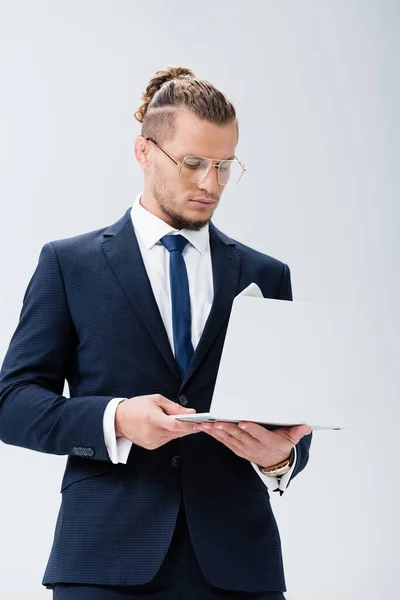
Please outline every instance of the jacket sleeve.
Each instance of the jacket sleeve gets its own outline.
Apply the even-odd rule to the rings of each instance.
[[[284,489],[288,488],[291,482],[305,467],[309,459],[309,452],[313,434],[312,430],[310,433],[302,437],[300,441],[296,445],[296,460],[294,468],[286,484]],[[293,301],[290,269],[287,264],[284,264],[284,268],[278,299]],[[284,490],[280,489],[276,489],[272,491],[279,491],[280,495],[282,495]]]
[[[0,440],[6,443],[41,452],[59,455],[75,455],[110,462],[103,434],[103,414],[108,403],[113,396],[85,396],[68,398],[62,395],[64,384],[77,342],[77,337],[68,306],[61,270],[53,244],[49,242],[42,247],[37,266],[29,282],[24,295],[18,324],[9,344],[0,372]]]

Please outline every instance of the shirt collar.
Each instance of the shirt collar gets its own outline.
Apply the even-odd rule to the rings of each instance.
[[[140,237],[147,249],[153,247],[164,235],[178,233],[185,237],[203,256],[209,243],[209,222],[204,227],[197,231],[185,229],[178,230],[173,228],[163,220],[144,208],[140,202],[142,191],[135,196],[131,211],[131,217],[135,231]]]

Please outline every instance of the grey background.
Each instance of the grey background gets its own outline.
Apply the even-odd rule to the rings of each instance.
[[[306,0],[190,3],[175,1],[3,1],[0,6],[0,191],[2,235],[0,305],[0,361],[17,324],[23,295],[36,264],[43,243],[105,226],[119,219],[141,189],[142,173],[133,156],[133,141],[141,126],[132,118],[146,84],[155,71],[169,65],[187,66],[225,91],[237,107],[241,134],[236,154],[249,168],[237,189],[224,192],[213,222],[230,236],[290,264],[294,299],[360,307],[370,365],[365,370],[368,393],[356,399],[359,412],[357,426],[349,432],[315,432],[308,465],[283,496],[270,497],[281,530],[289,600],[372,600],[396,595],[400,584],[398,494],[398,389],[395,371],[398,361],[399,315],[399,38],[399,3],[394,0]],[[51,546],[60,497],[59,488],[66,458],[0,444],[1,474],[0,519],[0,598],[40,600],[53,595],[40,584]]]

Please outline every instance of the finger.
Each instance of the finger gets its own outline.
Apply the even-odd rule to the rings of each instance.
[[[231,432],[227,430],[230,429],[232,432],[234,428],[228,427],[233,424],[221,423],[212,425],[209,430],[206,429],[207,432],[212,432],[213,435],[219,439],[223,440],[236,445],[236,446],[241,447],[243,444],[243,440],[247,434],[239,430],[235,437]]]
[[[311,433],[312,432],[312,428],[310,426],[306,425],[302,425],[297,429],[299,429],[298,434],[299,435],[302,437]]]
[[[238,428],[247,432],[264,445],[274,443],[277,435],[286,438],[291,444],[296,445],[303,436],[309,434],[312,430],[308,425],[304,425],[287,427],[279,427],[269,431],[265,426],[252,422],[242,421],[238,424]]]
[[[249,435],[264,445],[271,443],[273,443],[276,438],[275,433],[277,430],[270,431],[264,426],[254,422],[244,421],[239,421],[238,427],[240,431],[245,431]]]
[[[183,431],[174,432],[170,434],[173,436],[172,439],[174,438],[181,437],[186,437],[184,436],[190,435],[194,433],[198,433],[200,431],[194,426],[193,426],[192,430],[181,432]]]
[[[238,427],[238,424],[234,423],[223,422],[219,422],[214,424],[214,426],[217,431],[224,432],[228,434],[234,438],[239,442],[244,444],[253,443],[257,440],[250,434],[244,430]]]
[[[155,400],[156,404],[162,409],[162,411],[169,415],[182,414],[189,414],[197,412],[194,408],[183,407],[179,404],[161,395],[156,395]]]
[[[204,433],[206,433],[222,443],[240,457],[248,459],[246,452],[239,444],[236,439],[229,435],[223,433],[221,434],[218,430],[214,430],[211,427],[210,430],[204,430]]]
[[[295,445],[298,443],[303,436],[309,434],[313,430],[309,426],[305,425],[299,425],[301,426],[286,427],[275,430],[275,432],[279,433],[285,437]]]
[[[157,416],[157,423],[159,426],[172,432],[182,432],[186,433],[194,431],[194,423],[190,421],[186,421],[180,420],[171,415],[166,415],[161,411]]]

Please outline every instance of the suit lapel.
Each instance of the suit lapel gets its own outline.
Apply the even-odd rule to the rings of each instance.
[[[181,377],[156,300],[147,274],[133,226],[130,207],[120,220],[104,230],[102,246],[106,257],[119,283],[122,287],[172,372],[181,382]],[[215,339],[230,313],[233,300],[237,292],[240,271],[241,253],[235,249],[235,242],[220,231],[210,222],[209,226],[210,236],[210,248],[213,272],[214,296],[212,306],[207,320],[184,379],[181,383],[181,388],[192,377]]]
[[[181,378],[177,363],[173,354],[157,303],[155,299],[142,257],[131,219],[129,208],[120,220],[106,229],[103,233],[106,239],[102,242],[102,246],[107,259],[118,280],[162,355],[176,377]]]

